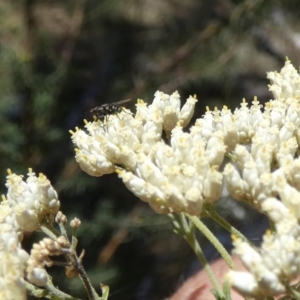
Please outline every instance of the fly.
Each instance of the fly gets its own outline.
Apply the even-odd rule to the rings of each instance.
[[[106,118],[111,115],[114,115],[120,113],[124,110],[121,105],[130,101],[132,100],[130,99],[126,99],[117,102],[105,104],[96,107],[90,110],[91,113],[96,116],[97,119],[104,118],[102,117]]]

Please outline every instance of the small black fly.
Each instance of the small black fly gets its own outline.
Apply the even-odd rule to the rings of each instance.
[[[111,115],[117,114],[120,113],[124,110],[121,105],[130,101],[132,100],[130,99],[126,99],[117,102],[105,104],[96,107],[90,110],[90,111],[97,119],[106,118]]]

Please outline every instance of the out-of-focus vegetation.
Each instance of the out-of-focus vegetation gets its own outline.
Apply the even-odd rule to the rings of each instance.
[[[111,1],[79,0],[66,1],[30,0],[1,0],[0,5],[0,149],[1,193],[6,193],[4,183],[7,167],[22,175],[31,167],[37,172],[45,173],[59,192],[63,210],[69,217],[78,216],[83,224],[80,230],[80,248],[86,249],[85,265],[95,286],[101,281],[111,287],[111,299],[162,299],[172,293],[180,283],[180,275],[186,271],[192,256],[185,242],[173,234],[167,218],[155,214],[128,192],[116,175],[92,178],[81,171],[74,159],[74,153],[68,130],[83,125],[83,118],[91,119],[88,111],[95,106],[128,98],[152,101],[155,90],[161,90],[168,93],[178,90],[183,100],[191,94],[197,94],[199,99],[195,118],[204,114],[205,108],[226,105],[233,109],[245,97],[250,103],[255,94],[262,103],[272,97],[267,90],[266,71],[280,70],[287,55],[295,65],[300,64],[300,23],[298,1],[257,1],[141,0]],[[54,283],[61,286],[63,290],[73,289],[79,298],[85,294],[78,280],[71,282],[62,277]],[[23,246],[29,247],[30,242],[39,237],[27,237]],[[237,222],[240,214],[229,213],[231,221]]]

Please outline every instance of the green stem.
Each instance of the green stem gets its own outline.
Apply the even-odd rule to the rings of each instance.
[[[74,300],[78,298],[71,297],[70,295],[69,295],[62,292],[55,287],[49,277],[48,276],[48,280],[46,286],[45,286],[49,292],[50,296],[51,294],[51,299],[68,300]]]
[[[202,249],[197,240],[195,237],[194,232],[195,227],[194,227],[193,223],[188,223],[183,213],[182,213],[178,215],[178,221],[175,219],[173,215],[169,215],[173,222],[175,232],[183,237],[189,244],[193,250],[203,267],[206,273],[211,281],[213,285],[217,295],[219,296],[218,299],[224,299],[224,294],[212,270],[203,253]]]
[[[26,285],[27,294],[31,296],[35,296],[36,298],[40,298],[44,297],[45,298],[48,294],[49,296],[49,291],[46,290],[42,288],[36,286],[32,284],[25,280],[25,287]]]
[[[215,221],[221,226],[225,229],[232,235],[234,235],[240,239],[248,243],[252,246],[255,247],[255,245],[250,241],[239,231],[228,223],[225,219],[220,216],[212,205],[206,205],[204,209],[204,214],[209,217]]]
[[[60,229],[61,235],[65,236],[67,239],[67,233],[64,223],[60,222],[58,224]]]
[[[271,219],[269,219],[270,229],[273,235],[274,234],[276,233],[276,229],[275,224]]]
[[[226,154],[225,153],[226,157],[227,157],[232,161],[236,161],[237,157],[236,159],[236,155],[231,152],[230,152]]]
[[[100,283],[101,291],[102,291],[102,295],[101,299],[103,300],[107,300],[109,295],[109,287],[106,285]]]
[[[71,247],[75,252],[76,250],[76,249],[78,242],[77,238],[73,235],[72,236],[72,240]]]
[[[54,229],[52,225],[47,222],[43,222],[40,226],[40,229],[48,236],[54,240],[55,240],[61,235],[55,228]]]
[[[226,262],[231,269],[233,269],[235,268],[234,263],[231,257],[227,251],[224,247],[220,242],[213,234],[204,224],[198,217],[189,215],[190,214],[185,213],[185,214],[190,220],[204,235],[212,244],[217,250]]]
[[[300,300],[300,293],[298,292],[293,288],[288,285],[286,285],[286,289],[289,296],[290,294],[291,298],[298,300]]]

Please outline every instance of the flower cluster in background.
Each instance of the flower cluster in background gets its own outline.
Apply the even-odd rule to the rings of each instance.
[[[23,231],[32,232],[37,229],[46,218],[52,220],[54,216],[58,211],[60,204],[56,192],[51,185],[48,179],[41,173],[38,178],[30,169],[26,181],[24,181],[22,176],[16,175],[9,170],[6,186],[8,190],[6,199],[3,195],[3,200],[0,206],[0,242],[1,280],[0,299],[26,299],[26,292],[24,279],[26,266],[30,258],[29,254],[21,248],[20,242],[23,240]],[[35,283],[40,281],[41,273],[41,269],[31,268],[27,275],[30,281]],[[42,270],[44,280],[42,281],[46,283],[44,271]]]
[[[126,109],[118,115],[111,115],[106,122],[96,121],[86,123],[87,132],[77,128],[76,132],[72,132],[72,139],[76,147],[76,158],[83,170],[93,176],[99,176],[116,171],[129,190],[159,213],[186,212],[193,215],[200,215],[204,203],[211,203],[220,198],[223,184],[234,199],[246,201],[258,210],[265,213],[273,222],[276,232],[266,234],[260,252],[239,239],[235,240],[236,251],[241,257],[249,272],[244,273],[233,271],[227,276],[227,281],[243,294],[252,296],[273,295],[286,291],[286,287],[299,272],[300,266],[300,228],[298,224],[300,213],[300,188],[299,179],[300,161],[298,157],[300,137],[300,105],[299,101],[300,89],[300,75],[288,60],[280,73],[274,72],[267,73],[271,83],[269,87],[275,98],[262,106],[255,97],[250,108],[244,99],[240,107],[231,112],[226,106],[221,110],[207,111],[203,118],[197,120],[187,133],[183,129],[192,118],[196,99],[191,96],[180,110],[180,96],[176,93],[170,96],[160,92],[156,92],[154,102],[148,106],[142,101],[138,100],[136,116],[131,115]],[[233,160],[222,169],[225,156]]]
[[[0,274],[1,281],[0,288],[0,299],[14,299],[19,300],[26,299],[26,292],[24,278],[24,273],[29,255],[25,251],[21,249],[20,243],[23,237],[22,231],[16,220],[15,214],[7,201],[3,201],[0,206],[0,265],[1,263]]]
[[[41,174],[38,177],[29,169],[28,177],[25,183],[22,177],[11,173],[8,176],[6,185],[8,189],[7,200],[10,203],[16,217],[18,223],[25,231],[31,232],[37,229],[47,214],[50,219],[54,217],[60,208],[60,203],[56,192],[51,185],[50,182],[45,175]]]

